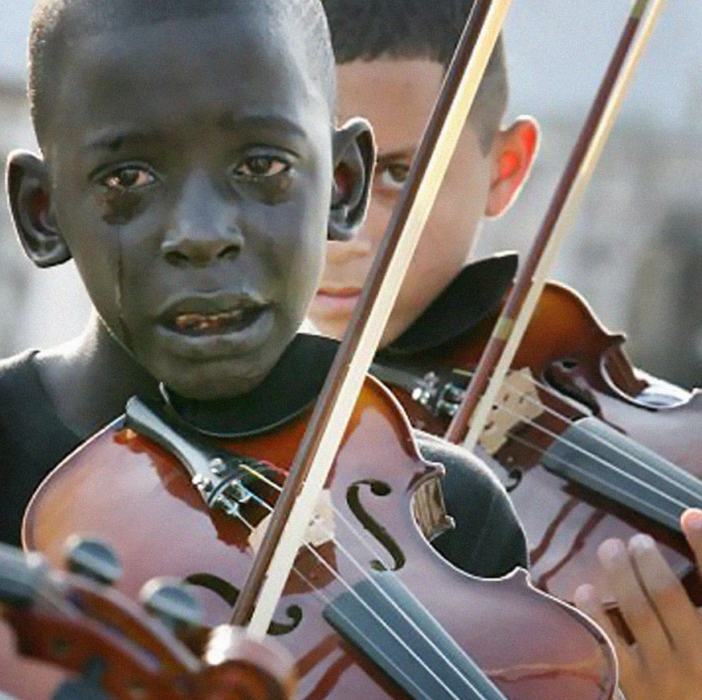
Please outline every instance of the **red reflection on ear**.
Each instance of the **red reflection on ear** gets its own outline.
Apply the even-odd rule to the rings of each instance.
[[[514,152],[507,152],[500,157],[499,164],[499,173],[500,179],[506,179],[512,176],[517,170],[520,164],[520,159]]]

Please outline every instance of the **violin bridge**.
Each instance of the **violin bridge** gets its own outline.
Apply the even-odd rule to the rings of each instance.
[[[546,410],[539,397],[535,380],[528,367],[509,373],[498,393],[478,443],[493,457],[508,440],[510,431],[517,425],[534,420]]]
[[[439,477],[434,477],[419,486],[415,492],[412,502],[413,513],[415,521],[429,542],[454,527],[453,519],[448,515],[445,504],[443,492]]]
[[[330,490],[324,489],[321,494],[304,538],[303,545],[308,545],[314,547],[319,547],[324,544],[335,539],[335,527],[333,506]],[[260,547],[272,516],[270,514],[263,519],[258,524],[251,532],[249,536],[249,545],[255,554]]]

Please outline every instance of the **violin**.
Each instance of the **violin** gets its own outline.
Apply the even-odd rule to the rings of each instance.
[[[436,484],[442,469],[421,460],[406,418],[387,389],[368,378],[317,509],[268,631],[295,657],[300,698],[480,698],[522,700],[573,697],[596,700],[611,697],[616,678],[614,659],[607,640],[596,626],[572,608],[532,588],[523,569],[497,581],[474,578],[456,570],[439,557],[417,527],[418,517],[428,535],[439,533],[448,525]],[[282,482],[307,425],[309,411],[274,430],[243,438],[216,439],[199,434],[162,407],[131,399],[125,416],[96,436],[50,475],[35,495],[25,516],[24,546],[43,552],[52,563],[60,562],[60,544],[70,532],[93,533],[111,542],[125,565],[125,576],[116,586],[132,598],[157,571],[185,581],[203,606],[205,624],[213,627],[228,619],[269,521]]]
[[[198,604],[181,584],[162,578],[152,580],[142,592],[143,607],[115,591],[112,585],[121,572],[121,564],[111,549],[98,541],[73,537],[68,540],[69,548],[65,562],[74,573],[52,572],[44,558],[35,553],[30,555],[0,544],[0,619],[7,623],[3,631],[11,636],[20,658],[9,654],[10,638],[0,652],[0,688],[24,700],[88,698],[94,700],[226,700],[290,700],[295,684],[289,657],[276,644],[260,644],[246,637],[240,630],[224,625],[211,632],[200,625]]]
[[[531,550],[531,572],[537,586],[564,600],[571,600],[576,587],[586,580],[604,586],[596,548],[608,537],[627,539],[637,532],[647,532],[657,539],[666,558],[699,602],[702,598],[690,551],[679,529],[679,516],[685,508],[702,505],[702,448],[697,427],[702,417],[702,397],[698,390],[690,393],[634,369],[623,347],[625,336],[607,331],[581,296],[566,286],[551,281],[546,285],[479,442],[481,452],[508,490],[526,530]],[[407,351],[381,353],[374,367],[374,372],[392,388],[416,427],[441,436],[445,433],[497,320],[499,306],[468,331],[432,348],[410,347]],[[473,275],[482,279],[490,272],[509,265],[509,260],[502,256],[472,264]]]

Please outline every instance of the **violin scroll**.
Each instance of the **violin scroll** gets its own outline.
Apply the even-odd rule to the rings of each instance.
[[[293,659],[282,646],[268,639],[264,645],[255,641],[240,628],[229,625],[223,625],[212,630],[204,658],[207,665],[201,676],[200,683],[201,690],[196,696],[196,700],[229,700],[233,698],[259,698],[269,700],[284,700],[293,698],[296,686],[296,679]]]
[[[292,660],[281,648],[249,639],[242,630],[224,626],[211,631],[203,627],[197,603],[182,585],[169,580],[154,580],[145,585],[147,614],[139,605],[111,588],[122,567],[110,548],[97,541],[71,538],[65,559],[69,573],[52,571],[44,558],[35,552],[28,555],[0,544],[0,617],[11,627],[20,656],[66,670],[71,674],[50,697],[88,697],[100,700],[230,700],[254,698],[261,700],[283,700],[291,698],[295,686]],[[19,683],[23,698],[37,700],[37,688],[45,685],[31,673]],[[13,671],[15,694],[18,673]]]

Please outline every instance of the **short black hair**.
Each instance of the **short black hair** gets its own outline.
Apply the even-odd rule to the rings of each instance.
[[[322,0],[328,19],[336,61],[340,65],[358,60],[371,61],[386,57],[397,59],[430,59],[448,67],[475,0]],[[493,52],[474,104],[470,117],[478,131],[484,152],[489,150],[505,112],[508,98],[508,85],[503,43],[500,37]]]
[[[153,24],[178,18],[200,18],[227,11],[246,2],[269,11],[284,26],[294,17],[306,33],[305,44],[314,80],[320,81],[333,115],[336,103],[335,67],[328,26],[320,0],[37,0],[31,19],[29,46],[29,94],[32,119],[36,135],[41,145],[48,115],[51,110],[47,102],[48,87],[55,81],[49,76],[51,72],[60,69],[57,50],[61,44],[74,38],[79,33],[122,27]]]

